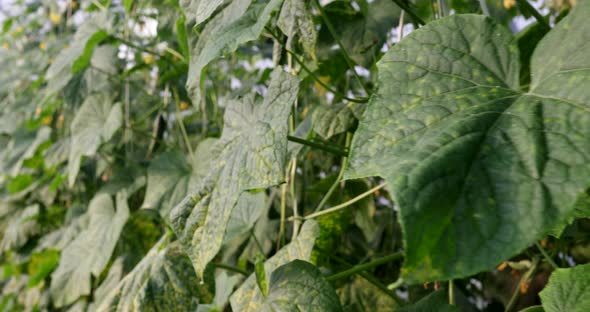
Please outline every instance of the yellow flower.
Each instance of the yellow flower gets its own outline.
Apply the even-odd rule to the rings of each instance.
[[[47,46],[45,42],[40,42],[39,44],[39,48],[43,50],[46,50],[47,48]]]
[[[149,54],[145,54],[141,56],[144,62],[145,63],[149,65],[149,64],[153,64],[155,61],[155,59],[153,55]]]
[[[51,125],[52,121],[53,121],[52,116],[48,116],[46,117],[45,117],[41,120],[42,124],[47,125]]]
[[[506,9],[510,9],[516,5],[516,1],[514,0],[505,0],[503,1],[503,5]]]
[[[54,25],[56,25],[60,23],[61,21],[61,15],[57,14],[53,12],[52,11],[49,15],[49,18]]]
[[[9,49],[10,47],[8,43],[4,42],[2,45],[3,48],[5,49]]]
[[[187,102],[183,101],[181,101],[179,105],[180,109],[183,110],[187,110],[189,108],[189,104]]]

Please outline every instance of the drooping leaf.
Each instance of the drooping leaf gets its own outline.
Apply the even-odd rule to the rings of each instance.
[[[104,30],[101,29],[96,32],[87,40],[82,53],[75,60],[72,65],[72,74],[76,74],[81,71],[85,69],[90,65],[90,61],[92,57],[95,47],[103,41],[109,37],[108,33]]]
[[[168,244],[168,239],[165,235],[149,252],[135,268],[109,293],[98,307],[97,311],[196,311],[199,301],[199,282],[189,259],[177,243]]]
[[[40,229],[37,220],[35,219],[38,215],[40,211],[40,206],[37,204],[22,208],[22,211],[14,216],[4,231],[2,239],[0,243],[0,252],[11,250],[15,250],[24,246],[31,237],[38,233]]]
[[[189,195],[170,212],[170,222],[194,263],[197,274],[201,275],[206,265],[217,253],[221,246],[232,211],[241,193],[245,191],[261,189],[279,184],[283,181],[287,148],[287,119],[298,92],[298,79],[277,68],[273,73],[269,87],[262,103],[252,94],[246,96],[240,101],[235,100],[228,104],[225,112],[223,133],[216,145],[220,152],[210,173],[199,185],[196,192]]]
[[[88,228],[79,234],[62,252],[58,269],[52,274],[51,293],[55,307],[61,307],[72,303],[81,296],[90,294],[91,286],[91,275],[98,277],[106,267],[117,242],[122,229],[129,215],[129,209],[125,193],[118,193],[116,197],[116,211],[110,196],[106,194],[97,194],[90,203],[88,208],[89,220]]]
[[[317,39],[317,32],[313,20],[313,16],[309,9],[309,2],[301,0],[285,0],[283,4],[277,21],[277,25],[288,38],[286,46],[291,49],[293,40],[298,38],[305,53],[313,59],[316,59],[315,51],[315,47]]]
[[[346,174],[347,179],[378,175],[384,177],[391,187],[394,201],[400,208],[401,222],[404,233],[405,261],[401,274],[408,283],[463,277],[487,269],[510,257],[547,233],[574,213],[575,200],[590,185],[590,143],[586,135],[590,130],[590,94],[585,86],[590,80],[588,69],[590,62],[589,26],[584,17],[590,13],[590,4],[582,3],[539,43],[532,59],[532,81],[529,93],[519,92],[519,58],[515,39],[508,30],[485,17],[469,15],[453,16],[433,22],[409,35],[386,54],[378,64],[379,72],[378,92],[372,97],[353,140],[350,164]]]
[[[335,29],[336,35],[343,45],[346,51],[357,64],[362,66],[369,67],[373,64],[380,52],[387,38],[387,34],[396,24],[401,11],[391,0],[375,0],[364,9],[356,10],[349,1],[334,1],[324,7],[325,14]],[[319,32],[318,41],[318,58],[321,60],[327,60],[333,57],[337,53],[342,53],[331,48],[337,43],[327,27],[323,25]]]
[[[543,309],[547,312],[582,312],[590,310],[590,264],[578,265],[572,268],[555,270],[550,277],[547,285],[540,294]]]
[[[214,148],[216,139],[206,139],[199,144],[195,150],[194,155],[195,159],[191,161],[182,152],[175,150],[164,153],[155,158],[150,164],[148,171],[147,186],[146,195],[141,208],[149,208],[159,210],[162,216],[167,216],[171,208],[185,197],[190,190],[197,186],[207,174],[212,166],[217,154]]]
[[[71,125],[72,138],[70,146],[68,166],[68,181],[70,188],[74,183],[79,170],[82,156],[91,156],[95,155],[101,143],[108,141],[121,126],[123,117],[122,108],[120,103],[112,104],[112,100],[105,94],[100,93],[89,96],[84,102],[78,111]]]
[[[277,0],[257,1],[251,4],[251,0],[238,0],[229,5],[213,20],[208,24],[202,32],[205,35],[201,36],[196,46],[191,53],[187,89],[192,93],[193,105],[199,106],[201,99],[201,85],[203,70],[209,63],[218,57],[235,51],[241,45],[247,42],[258,39],[267,24],[272,16],[280,7],[282,0]]]
[[[315,132],[325,139],[328,139],[333,136],[347,131],[352,125],[355,119],[351,107],[347,104],[333,104],[335,105],[323,106],[319,106],[313,113],[312,121],[313,123],[313,128]]]
[[[220,7],[224,2],[224,0],[181,0],[180,5],[184,11],[187,18],[189,22],[195,22],[195,25],[199,25],[210,17],[218,7]]]
[[[2,174],[15,176],[19,174],[23,166],[24,161],[34,156],[35,153],[42,144],[50,139],[51,132],[51,128],[44,126],[36,131],[30,131],[20,128],[13,134],[10,142],[3,147],[4,149],[2,154],[0,154],[0,167]]]
[[[445,290],[440,290],[430,294],[424,298],[414,304],[407,306],[402,307],[398,310],[401,312],[459,312],[461,311],[457,306],[448,304],[448,297]]]
[[[320,271],[315,266],[308,262],[300,260],[295,260],[277,268],[271,275],[269,293],[260,310],[268,312],[279,311],[291,312],[334,311],[343,311],[336,293],[329,283],[325,280]]]
[[[40,252],[32,254],[31,259],[27,267],[27,272],[29,276],[28,287],[32,287],[35,286],[45,279],[57,266],[59,262],[59,251],[50,249]]]
[[[72,41],[72,45],[68,47],[59,54],[48,69],[45,75],[45,79],[49,82],[48,88],[49,92],[55,92],[61,90],[69,81],[72,77],[74,72],[73,63],[81,57],[85,52],[86,44],[94,34],[104,32],[109,26],[108,18],[106,13],[103,12],[94,14],[85,20],[83,24],[77,29]],[[88,54],[90,56],[93,49],[96,44],[89,46]],[[97,35],[97,39],[102,35]]]
[[[264,264],[265,276],[269,278],[274,270],[283,265],[291,261],[299,259],[308,261],[310,257],[315,241],[319,235],[319,226],[314,220],[309,220],[304,223],[296,240],[279,250],[275,255],[267,260]],[[256,283],[256,277],[252,274],[230,298],[231,307],[235,311],[247,312],[260,310],[264,303],[264,296],[260,291]]]

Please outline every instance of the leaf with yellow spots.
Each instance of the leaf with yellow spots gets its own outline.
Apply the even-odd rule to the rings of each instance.
[[[492,268],[546,235],[575,216],[577,199],[590,185],[590,142],[587,135],[590,131],[590,71],[590,24],[586,22],[590,12],[590,1],[577,4],[570,14],[542,39],[532,57],[530,92],[522,93],[519,82],[520,62],[516,39],[510,31],[489,18],[473,15],[455,15],[432,22],[410,34],[383,56],[377,66],[379,71],[378,91],[371,97],[353,140],[346,179],[380,176],[388,181],[394,201],[400,208],[401,225],[404,235],[405,259],[401,277],[409,283],[461,278]]]
[[[232,100],[227,106],[224,117],[224,127],[222,135],[215,147],[219,152],[215,165],[210,172],[197,187],[195,192],[190,194],[172,210],[169,217],[170,223],[192,260],[198,275],[203,273],[206,265],[214,258],[221,246],[232,211],[236,205],[241,194],[247,191],[263,189],[283,182],[287,149],[288,117],[297,95],[299,80],[278,68],[273,71],[267,93],[262,101],[254,94],[249,94],[240,99]]]

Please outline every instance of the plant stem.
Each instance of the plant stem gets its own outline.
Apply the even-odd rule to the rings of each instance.
[[[415,22],[420,25],[425,25],[426,23],[414,12],[404,0],[392,0],[393,2],[409,15],[411,19]]]
[[[336,206],[330,208],[322,211],[316,212],[304,217],[304,220],[307,220],[337,211],[347,207],[360,200],[372,194],[376,191],[386,186],[386,183],[383,183],[357,196],[356,197]]]
[[[191,146],[185,126],[181,115],[179,105],[180,107],[180,100],[177,88],[175,86],[173,89],[173,93],[175,98],[176,116],[179,127],[181,129],[181,133],[185,144],[191,159],[192,160],[194,160],[193,150]],[[168,89],[168,84],[167,87]]]
[[[378,266],[386,263],[395,261],[401,259],[403,256],[403,252],[397,252],[392,254],[372,261],[368,263],[363,264],[354,266],[347,270],[337,273],[326,278],[327,281],[334,281],[340,279],[342,279],[361,272]]]
[[[559,267],[547,253],[541,245],[537,242],[535,242],[536,247],[537,247],[545,259],[553,268],[554,269],[558,269]]]
[[[218,268],[234,272],[241,274],[245,276],[249,276],[250,274],[250,273],[240,268],[225,264],[219,263],[214,263],[214,266]]]
[[[322,207],[326,204],[329,199],[340,183],[347,167],[348,157],[344,156],[342,159],[341,167],[338,175],[336,179],[322,199],[314,211],[315,212],[316,212],[320,211]],[[352,136],[351,132],[347,132],[346,139],[346,144],[344,148],[349,149]]]
[[[345,49],[333,26],[329,20],[322,7],[319,0],[313,0],[318,9],[320,13],[320,15],[329,31],[334,39],[338,45],[345,60],[350,69],[357,80],[367,95],[371,94],[364,84],[361,78],[356,71],[354,64]]]
[[[449,304],[451,305],[455,305],[454,290],[454,282],[451,278],[451,280],[449,280],[449,286],[448,284],[449,290],[448,288],[449,300]]]
[[[301,222],[299,216],[295,191],[295,177],[297,165],[296,159],[297,158],[293,157],[291,163],[291,168],[289,178],[290,194],[292,198],[293,220],[293,229],[291,241],[293,241],[297,238],[299,227]]]
[[[288,140],[293,142],[312,147],[337,155],[342,156],[348,156],[348,151],[343,150],[328,146],[313,142],[297,137],[288,135],[290,136],[287,136]]]
[[[334,89],[325,83],[314,74],[304,63],[304,62],[297,58],[297,56],[292,51],[288,50],[286,50],[289,55],[300,65],[302,69],[308,73],[316,82],[329,91],[342,98],[351,102],[360,103],[364,103],[368,102],[368,98],[363,98],[357,99],[348,97],[342,93]]]
[[[287,184],[282,184],[281,187],[280,211],[280,221],[279,234],[277,242],[277,250],[279,250],[281,246],[285,244],[285,233],[286,211],[286,204]]]
[[[539,262],[539,258],[534,256],[532,264],[528,271],[523,275],[516,287],[508,304],[506,305],[505,312],[509,312],[514,306],[515,305],[518,298],[518,296],[520,292],[521,284],[527,281],[532,275],[536,269]]]
[[[526,0],[517,0],[517,4],[518,4],[521,10],[528,11],[530,14],[534,16],[537,21],[544,29],[548,31],[552,28],[550,26],[542,15]]]
[[[486,0],[479,0],[480,7],[482,11],[483,14],[487,16],[491,16],[490,15],[489,9],[487,5]]]

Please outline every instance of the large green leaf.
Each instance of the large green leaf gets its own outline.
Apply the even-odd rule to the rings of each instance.
[[[79,171],[82,156],[94,156],[96,153],[100,144],[109,140],[117,130],[121,127],[123,118],[122,107],[120,103],[112,104],[112,100],[105,94],[101,93],[88,96],[78,111],[71,125],[72,138],[70,146],[68,166],[68,182],[72,187]]]
[[[234,100],[228,104],[225,112],[223,133],[216,145],[220,151],[215,166],[210,169],[210,173],[199,185],[196,191],[188,196],[170,212],[170,218],[172,227],[179,237],[194,263],[197,274],[201,275],[206,265],[217,253],[221,246],[232,211],[241,193],[245,191],[261,189],[279,184],[284,181],[285,160],[287,149],[287,120],[298,91],[298,79],[277,68],[273,73],[269,87],[262,103],[252,94],[246,96],[240,101]]]
[[[224,0],[181,0],[179,3],[184,11],[188,21],[190,22],[194,21],[195,25],[199,25],[210,17],[217,8],[221,6],[224,2]]]
[[[22,211],[14,216],[4,231],[0,245],[0,255],[3,251],[14,250],[23,247],[32,236],[39,233],[40,228],[36,218],[41,210],[39,204],[35,204],[22,209]]]
[[[105,298],[98,307],[97,311],[195,311],[198,306],[199,298],[198,286],[199,282],[189,259],[177,243],[167,244],[168,239],[166,235],[156,244],[142,260]]]
[[[547,312],[584,312],[590,310],[590,263],[583,265],[578,265],[572,268],[564,269],[558,269],[553,272],[546,287],[540,294],[543,308]]]
[[[235,51],[241,44],[258,39],[272,16],[280,7],[282,0],[257,1],[251,4],[251,0],[238,0],[230,4],[205,27],[202,32],[203,34],[192,51],[190,59],[189,74],[187,82],[187,87],[192,94],[193,104],[198,106],[201,101],[201,85],[203,70],[209,63],[218,57]]]
[[[456,15],[433,22],[409,35],[386,54],[379,63],[378,91],[371,99],[352,144],[350,166],[346,173],[347,179],[378,175],[384,177],[390,185],[394,201],[399,205],[405,250],[405,262],[402,271],[403,278],[410,283],[463,277],[487,269],[512,256],[565,220],[574,213],[575,200],[590,184],[590,100],[587,86],[590,81],[590,26],[585,19],[590,13],[590,3],[582,3],[540,42],[532,58],[530,93],[519,92],[519,57],[515,39],[508,30],[488,18],[474,15]]]
[[[343,311],[338,296],[330,284],[324,278],[318,268],[308,262],[301,260],[294,260],[276,269],[272,274],[270,279],[269,294],[265,299],[260,311],[274,312],[275,311],[293,312],[332,311]]]
[[[89,205],[88,212],[90,218],[88,228],[79,234],[77,238],[73,241],[63,250],[57,270],[52,274],[51,293],[55,307],[60,307],[71,304],[81,296],[90,294],[91,286],[91,275],[98,277],[106,267],[129,215],[129,208],[127,204],[125,193],[118,193],[116,197],[116,212],[110,195],[100,194],[95,196]]]
[[[299,259],[308,261],[311,255],[312,250],[316,240],[319,236],[319,226],[314,220],[310,220],[304,223],[297,238],[289,244],[280,250],[272,257],[264,263],[265,277],[270,277],[273,271],[279,267],[291,261]],[[265,299],[256,283],[256,277],[252,274],[230,298],[231,307],[235,311],[247,312],[260,310],[264,304]]]

